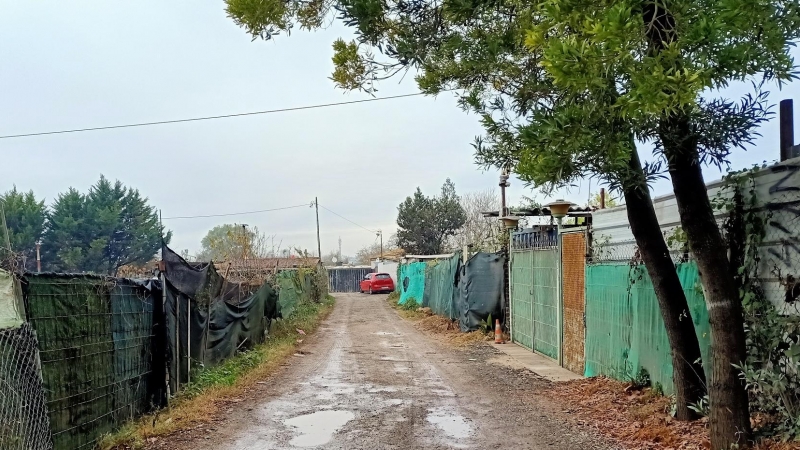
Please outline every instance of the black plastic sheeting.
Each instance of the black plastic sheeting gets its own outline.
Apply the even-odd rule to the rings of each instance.
[[[409,284],[418,286],[415,290],[422,289],[422,306],[430,308],[436,314],[454,320],[458,320],[462,331],[467,332],[479,329],[482,321],[498,319],[503,323],[505,307],[504,266],[506,259],[505,253],[476,253],[465,262],[461,262],[461,253],[457,252],[450,258],[413,263],[401,266],[399,271],[402,277],[399,287],[402,293],[401,301],[409,289]],[[424,288],[419,287],[420,281],[411,280],[424,280]]]
[[[176,379],[183,383],[189,380],[189,367],[212,366],[232,356],[238,351],[249,348],[264,341],[269,329],[270,321],[279,317],[277,302],[278,295],[275,289],[266,283],[253,292],[254,287],[225,281],[211,263],[198,267],[187,262],[165,245],[163,251],[166,285],[166,319],[169,343],[167,347],[171,392],[177,389]]]
[[[462,264],[458,273],[457,295],[455,295],[461,332],[467,332],[477,330],[482,322],[491,315],[492,319],[499,319],[503,321],[502,315],[505,308],[504,282],[503,269],[506,256],[502,253],[476,253],[466,263]]]

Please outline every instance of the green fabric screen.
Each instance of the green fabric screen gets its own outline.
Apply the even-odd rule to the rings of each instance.
[[[455,302],[455,296],[459,293],[455,288],[456,274],[459,269],[461,254],[458,252],[450,258],[438,260],[427,261],[424,278],[424,292],[422,298],[422,306],[429,307],[436,314],[454,320],[458,318],[458,309]]]
[[[413,298],[420,305],[424,300],[426,262],[414,262],[414,263],[406,264],[400,266],[398,283],[401,295],[398,304],[405,304],[409,298]]]
[[[38,337],[43,383],[46,392],[54,450],[93,449],[96,439],[125,422],[149,410],[153,405],[157,382],[163,379],[163,373],[152,376],[153,357],[152,348],[154,310],[160,307],[160,290],[155,294],[144,285],[130,280],[86,275],[43,275],[26,275],[26,297],[30,321]]]
[[[589,265],[586,269],[586,353],[585,377],[603,375],[622,380],[629,380],[637,376],[643,367],[647,372],[653,385],[660,384],[668,395],[673,392],[672,367],[669,344],[652,283],[643,265],[635,266],[625,263]],[[677,266],[677,271],[686,296],[699,341],[706,372],[710,373],[709,359],[711,338],[707,311],[699,283],[698,271],[695,263],[684,263]]]
[[[278,312],[282,317],[287,318],[291,316],[300,300],[302,295],[302,290],[297,271],[282,271],[277,274],[275,281],[279,287],[278,300]]]

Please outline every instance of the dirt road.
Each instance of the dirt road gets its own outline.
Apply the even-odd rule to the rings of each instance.
[[[340,294],[334,311],[315,336],[306,338],[302,348],[305,355],[293,357],[290,365],[274,376],[247,400],[233,407],[224,421],[181,443],[180,448],[256,450],[314,447],[332,449],[436,449],[453,448],[476,449],[496,448],[515,449],[608,449],[596,436],[568,425],[562,415],[565,408],[550,404],[536,393],[548,387],[547,382],[526,371],[513,369],[496,362],[502,358],[488,345],[464,351],[450,348],[421,333],[390,308],[384,296]]]

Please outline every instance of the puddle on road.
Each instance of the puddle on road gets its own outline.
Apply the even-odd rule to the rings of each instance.
[[[330,441],[334,434],[351,420],[355,418],[354,412],[341,410],[328,410],[300,416],[285,420],[284,423],[288,426],[294,427],[299,434],[290,441],[290,444],[297,447],[312,447],[325,444]]]
[[[469,437],[472,433],[471,427],[464,417],[447,408],[435,408],[430,410],[426,419],[429,423],[433,424],[448,436],[455,439],[463,439]]]

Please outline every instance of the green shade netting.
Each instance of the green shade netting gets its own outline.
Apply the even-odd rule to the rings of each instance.
[[[415,262],[409,264],[401,265],[399,269],[398,288],[401,294],[398,304],[405,304],[411,297],[419,304],[423,303],[425,286],[425,276],[426,262]]]
[[[422,306],[429,307],[436,314],[454,320],[458,318],[458,310],[455,299],[459,292],[455,289],[456,275],[460,265],[461,253],[457,253],[448,259],[435,260],[427,262],[424,277],[424,292],[422,298]]]
[[[674,391],[672,379],[673,370],[669,344],[652,283],[644,266],[633,266],[626,264],[602,264],[586,266],[586,354],[585,377],[603,375],[625,381],[633,379],[645,368],[653,385],[660,384],[668,395]],[[711,337],[707,311],[699,283],[698,271],[695,263],[685,263],[677,266],[677,272],[689,305],[691,317],[694,323],[706,372],[710,373],[709,361]]]

